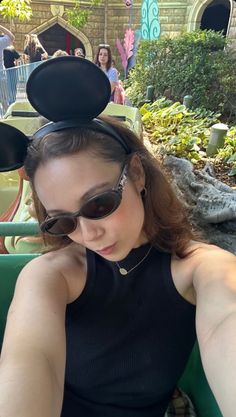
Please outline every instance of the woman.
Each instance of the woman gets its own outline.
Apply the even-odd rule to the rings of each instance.
[[[74,56],[80,57],[81,58],[85,58],[85,54],[82,48],[76,48],[74,51]]]
[[[15,37],[10,30],[1,25],[0,26],[0,86],[1,84],[0,91],[0,119],[2,118],[7,109],[9,105],[9,98],[7,82],[6,77],[4,62],[4,48],[8,47],[14,41]]]
[[[5,48],[11,45],[12,42],[14,41],[15,37],[10,30],[1,25],[0,26],[0,72],[4,70],[4,48]],[[0,75],[1,77],[1,73]]]
[[[32,63],[47,59],[48,55],[46,51],[43,47],[39,40],[37,35],[35,34],[29,34],[26,38],[25,48],[24,49],[24,53],[27,57],[30,63]]]
[[[236,363],[236,261],[233,255],[217,247],[196,241],[183,209],[157,162],[140,141],[126,126],[114,121],[94,118],[105,107],[108,96],[106,77],[91,62],[71,57],[65,57],[43,63],[31,74],[27,89],[30,102],[39,112],[55,121],[37,131],[33,140],[28,144],[22,133],[18,133],[22,143],[22,156],[17,155],[19,165],[27,149],[25,168],[32,184],[37,214],[45,240],[51,247],[50,251],[30,262],[20,275],[8,317],[0,369],[0,401],[1,417],[78,417],[121,417],[163,417],[172,393],[183,370],[195,340],[195,303],[196,307],[196,330],[206,374],[224,417],[234,417],[236,405],[235,385]],[[47,91],[37,87],[46,76],[49,81]],[[95,85],[103,86],[104,96],[97,92]],[[55,98],[55,105],[49,99],[53,93]]]
[[[68,56],[69,54],[64,50],[59,49],[57,50],[53,53],[52,58],[55,58],[64,56]]]
[[[110,101],[114,101],[114,92],[119,80],[118,73],[117,69],[112,65],[112,56],[110,46],[106,44],[100,44],[97,51],[95,59],[95,64],[101,68],[104,71],[108,78],[110,82],[111,86],[111,96]]]

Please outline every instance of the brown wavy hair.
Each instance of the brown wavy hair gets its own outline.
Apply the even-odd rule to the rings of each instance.
[[[34,58],[37,53],[37,49],[42,48],[44,51],[44,49],[36,34],[31,34],[27,35],[25,46],[25,50],[27,47],[27,55],[29,55],[30,59],[30,60]]]
[[[65,155],[72,155],[85,150],[105,160],[113,161],[122,164],[129,161],[134,154],[138,155],[142,163],[146,179],[146,185],[147,192],[143,200],[145,213],[144,230],[149,241],[160,250],[165,252],[174,253],[181,257],[185,256],[185,251],[190,240],[196,238],[184,208],[178,199],[165,173],[164,174],[158,161],[147,149],[141,141],[130,129],[120,122],[110,118],[101,118],[112,126],[128,145],[131,151],[128,155],[123,148],[117,141],[106,134],[89,129],[80,127],[67,129],[49,134],[40,139],[35,139],[29,147],[27,156],[25,162],[25,168],[31,182],[33,192],[33,196],[37,217],[40,223],[45,220],[47,214],[45,209],[38,198],[34,186],[34,178],[37,168],[52,159],[61,157]],[[67,237],[52,237],[45,234],[44,239],[46,244],[52,245],[52,249],[57,249],[73,242]],[[128,174],[131,180],[134,179],[131,168]]]
[[[106,69],[107,71],[111,68],[112,64],[112,55],[111,50],[109,45],[104,44],[100,44],[95,55],[94,63],[98,66],[100,67],[101,66],[99,60],[99,54],[101,49],[103,49],[107,50],[108,54],[108,61],[106,65]]]

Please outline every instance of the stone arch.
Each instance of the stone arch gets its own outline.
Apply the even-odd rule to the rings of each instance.
[[[196,0],[192,6],[188,17],[187,28],[188,31],[192,31],[200,28],[201,22],[202,17],[204,12],[207,8],[214,1],[210,0],[201,1],[203,0]],[[222,4],[228,2],[228,3],[230,7],[230,13],[228,23],[227,33],[228,35],[230,24],[233,7],[233,0],[222,0]]]
[[[93,58],[92,46],[89,40],[85,34],[68,23],[66,20],[59,16],[54,16],[54,17],[47,21],[42,24],[33,30],[32,33],[39,35],[51,28],[55,25],[57,24],[78,39],[83,43],[87,59],[92,60]]]

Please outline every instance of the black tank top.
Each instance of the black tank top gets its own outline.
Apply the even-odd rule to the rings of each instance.
[[[88,271],[86,285],[81,296],[67,307],[66,320],[67,354],[64,399],[61,417],[163,417],[174,388],[183,371],[195,340],[195,308],[180,296],[173,283],[170,268],[171,256],[152,248],[149,254],[139,266],[124,277],[120,274],[116,264],[108,261],[91,251],[87,251]],[[139,248],[132,250],[123,263],[129,269],[145,256],[150,246],[144,245]]]

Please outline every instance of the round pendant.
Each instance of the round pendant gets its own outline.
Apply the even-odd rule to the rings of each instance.
[[[127,270],[124,268],[119,268],[119,271],[122,276],[123,274],[123,276],[128,274]]]

